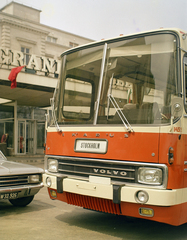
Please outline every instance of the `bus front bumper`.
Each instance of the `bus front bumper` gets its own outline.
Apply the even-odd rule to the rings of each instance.
[[[92,182],[65,177],[60,177],[50,174],[45,173],[43,176],[44,185],[51,189],[55,190],[59,193],[67,192],[82,195],[99,198],[111,200],[118,205],[122,202],[134,203],[138,203],[147,205],[160,206],[172,206],[180,204],[187,202],[187,188],[169,190],[165,189],[160,189],[145,187],[132,186],[120,185],[115,185],[107,183],[107,181],[103,181],[104,178],[100,178],[102,182],[98,182],[98,177],[94,183],[92,178]],[[144,200],[147,202],[141,202],[138,196],[142,196],[141,193],[146,194],[147,198]]]
[[[185,213],[187,210],[187,188],[168,190],[170,189],[161,189],[148,187],[120,185],[114,185],[112,184],[104,178],[92,178],[87,181],[82,180],[71,177],[71,178],[59,175],[45,173],[43,176],[44,185],[48,187],[48,192],[51,199],[58,200],[71,204],[85,208],[102,212],[139,218],[142,218],[177,226],[187,222],[187,216]],[[139,201],[143,199],[143,203]]]

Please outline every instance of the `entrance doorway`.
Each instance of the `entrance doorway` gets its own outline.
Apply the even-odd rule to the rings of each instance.
[[[45,136],[45,122],[42,122],[38,121],[37,124],[37,154],[44,154],[44,150]]]
[[[18,120],[18,148],[17,152],[21,154],[35,154],[36,152],[36,146],[35,148],[36,142],[36,120]]]
[[[35,134],[35,129],[34,125],[35,121],[26,121],[26,153],[33,154],[35,153],[34,148],[35,136],[34,132]]]

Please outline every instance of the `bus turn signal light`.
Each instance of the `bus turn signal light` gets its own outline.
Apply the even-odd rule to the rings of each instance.
[[[57,198],[57,196],[56,191],[52,190],[50,190],[50,193],[51,197],[56,198]]]
[[[174,149],[171,147],[170,146],[168,153],[168,160],[170,165],[173,164],[174,160]]]
[[[139,207],[139,214],[142,216],[153,217],[154,215],[154,210],[149,208],[145,208],[141,207],[140,209]]]

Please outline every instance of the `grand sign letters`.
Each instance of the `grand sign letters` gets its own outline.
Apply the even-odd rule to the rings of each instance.
[[[28,63],[26,66],[26,68],[35,70],[36,71],[47,72],[45,73],[59,74],[60,72],[60,68],[61,62],[58,60],[53,59],[42,56],[30,55],[30,58]],[[0,64],[2,69],[3,67],[3,65],[17,66],[21,66],[25,65],[24,60],[24,56],[23,52],[22,52],[15,50],[6,49],[0,48]]]

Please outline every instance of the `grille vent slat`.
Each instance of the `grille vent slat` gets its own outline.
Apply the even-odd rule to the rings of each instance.
[[[28,176],[26,175],[17,175],[15,176],[1,176],[0,179],[0,187],[12,186],[23,185],[28,184]]]
[[[110,161],[106,161],[104,160],[100,161],[96,161],[92,159],[78,159],[70,158],[68,159],[64,158],[60,158],[62,159],[59,159],[59,170],[58,168],[59,173],[70,176],[74,176],[86,178],[88,179],[90,175],[95,176],[97,176],[110,177],[112,181],[122,182],[126,182],[135,183],[135,179],[136,167],[132,165],[118,164],[111,163]]]
[[[59,162],[60,165],[69,166],[73,166],[76,164],[68,163]],[[91,167],[96,167],[93,165],[85,165],[77,164],[77,166],[82,167],[86,167],[90,168]],[[119,168],[111,167],[107,167],[107,169],[114,170],[119,170]],[[127,169],[123,168],[124,171],[129,171],[133,172],[136,170],[134,169]],[[101,169],[103,168],[100,166],[96,166]]]
[[[123,179],[134,180],[134,178],[132,177],[124,177],[116,176],[112,176],[115,180],[115,178],[118,179]],[[65,170],[67,171],[60,169],[59,168],[59,172],[64,174],[71,173],[73,172],[71,171],[69,171]],[[88,173],[80,172],[76,171],[76,174],[84,175],[88,175]],[[92,173],[92,175],[99,176],[101,176],[101,174],[98,174]],[[109,175],[106,176],[109,177]]]

